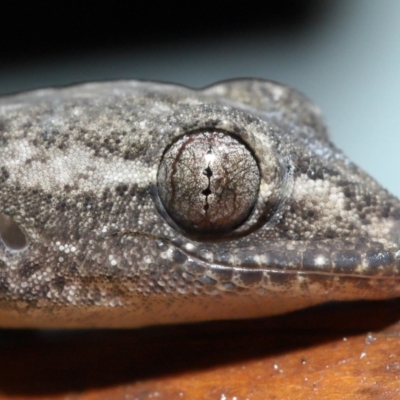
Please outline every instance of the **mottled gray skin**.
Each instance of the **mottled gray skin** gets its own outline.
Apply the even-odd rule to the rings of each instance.
[[[39,90],[0,98],[0,233],[0,326],[70,327],[126,327],[217,319],[244,318],[276,314],[331,300],[378,299],[400,296],[400,202],[351,162],[330,142],[318,108],[299,92],[280,84],[259,80],[234,80],[220,83],[199,91],[173,85],[132,81],[93,83],[58,89]],[[240,138],[252,151],[260,169],[261,181],[256,206],[244,224],[218,237],[188,233],[170,218],[157,195],[157,170],[166,148],[183,135],[201,129],[216,129]],[[9,244],[6,220],[21,228],[27,243],[22,249]]]

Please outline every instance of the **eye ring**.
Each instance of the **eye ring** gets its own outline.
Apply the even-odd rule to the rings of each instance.
[[[271,229],[276,225],[287,208],[293,188],[293,180],[294,168],[291,153],[287,151],[287,147],[281,145],[280,137],[272,125],[256,116],[237,108],[211,104],[191,105],[185,104],[170,114],[162,116],[153,122],[154,126],[158,126],[159,142],[151,151],[158,162],[155,167],[156,182],[152,189],[153,200],[160,215],[172,228],[188,239],[203,242],[232,241],[248,235],[258,229]],[[160,170],[164,157],[174,144],[194,134],[208,132],[213,135],[226,135],[243,145],[250,158],[255,160],[260,177],[258,189],[252,191],[257,192],[255,204],[244,209],[247,216],[221,229],[194,229],[190,221],[182,221],[171,212],[169,199],[163,198],[161,184],[167,177],[161,178]],[[203,173],[206,167],[200,170],[205,180],[210,172]],[[171,168],[175,167],[178,163],[171,161]],[[207,189],[207,183],[200,192]]]

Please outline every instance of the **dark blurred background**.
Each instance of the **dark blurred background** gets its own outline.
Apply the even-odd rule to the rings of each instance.
[[[174,1],[160,2],[144,1],[119,2],[93,1],[41,2],[3,1],[0,19],[0,94],[41,87],[68,84],[82,81],[125,78],[171,81],[196,87],[200,87],[222,79],[247,76],[277,80],[299,88],[317,102],[324,111],[334,142],[359,164],[393,192],[400,196],[398,173],[400,169],[400,115],[399,111],[400,73],[400,3],[396,0],[351,0],[273,0],[261,2],[248,1],[236,2],[220,0],[182,3]]]

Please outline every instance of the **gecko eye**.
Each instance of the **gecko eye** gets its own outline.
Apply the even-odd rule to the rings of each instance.
[[[10,250],[14,250],[16,251],[21,250],[26,247],[27,243],[26,238],[24,234],[14,220],[14,219],[7,215],[0,213],[0,239]]]
[[[205,129],[197,132],[187,134],[183,136],[170,146],[164,154],[159,167],[157,179],[159,195],[162,203],[170,217],[181,227],[186,231],[201,234],[223,234],[239,226],[249,217],[257,200],[260,184],[260,172],[257,161],[246,145],[226,132],[212,129]]]

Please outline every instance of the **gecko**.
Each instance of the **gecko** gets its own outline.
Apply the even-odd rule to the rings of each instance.
[[[129,80],[89,83],[60,88],[42,89],[0,97],[0,327],[66,328],[129,327],[226,319],[254,318],[283,313],[325,302],[400,297],[400,201],[353,163],[330,141],[320,109],[300,92],[280,83],[257,79],[237,79],[217,83],[200,90],[172,84]]]

